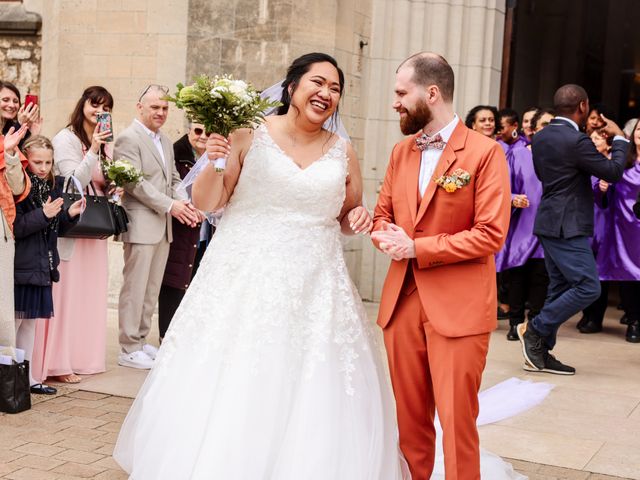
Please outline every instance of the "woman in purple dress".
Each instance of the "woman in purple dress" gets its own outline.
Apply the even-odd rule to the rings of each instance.
[[[640,241],[640,222],[634,213],[633,208],[640,190],[640,122],[637,122],[633,130],[625,171],[621,180],[609,187],[608,226],[609,230],[603,239],[597,257],[601,280],[619,281],[623,306],[628,319],[628,325],[626,335],[626,341],[633,343],[640,343]]]
[[[542,186],[536,175],[534,170],[531,150],[527,149],[527,140],[518,133],[518,114],[510,109],[504,109],[499,112],[499,127],[497,141],[505,151],[510,174],[512,197],[512,213],[507,238],[502,250],[496,256],[496,267],[498,272],[505,272],[508,283],[509,320],[510,324],[507,340],[518,341],[517,325],[525,321],[525,303],[529,304],[529,320],[538,314],[544,303],[548,285],[548,277],[545,266],[543,249],[538,239],[532,232],[536,213],[542,194]]]
[[[594,231],[591,243],[591,248],[597,260],[604,236],[609,233],[609,225],[608,206],[609,200],[607,192],[610,184],[607,182],[596,177],[591,177],[594,196]],[[609,291],[609,282],[600,277],[601,292],[599,298],[583,310],[583,315],[576,327],[581,333],[586,334],[601,332],[605,313],[608,305]],[[606,137],[595,129],[590,135],[590,137],[598,151],[610,159],[610,154],[612,139]]]

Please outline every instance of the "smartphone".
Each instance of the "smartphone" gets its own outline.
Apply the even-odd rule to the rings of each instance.
[[[112,120],[110,112],[101,112],[97,114],[97,122],[99,126],[99,132],[109,131],[112,133],[105,139],[107,142],[111,142],[114,140],[112,128]]]
[[[31,104],[38,105],[38,96],[36,95],[27,94],[25,98],[25,108],[29,106]]]

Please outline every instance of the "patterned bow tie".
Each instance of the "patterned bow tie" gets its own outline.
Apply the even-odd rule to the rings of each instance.
[[[415,139],[416,143],[418,149],[422,151],[429,148],[434,148],[439,150],[443,150],[446,144],[443,139],[439,133],[432,137],[430,137],[424,133]]]

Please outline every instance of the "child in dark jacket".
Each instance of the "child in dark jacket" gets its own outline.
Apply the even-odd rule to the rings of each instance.
[[[16,241],[14,262],[16,347],[25,350],[25,359],[31,362],[36,328],[36,319],[50,319],[53,315],[52,283],[59,280],[58,266],[59,262],[57,247],[58,229],[66,227],[76,222],[83,206],[82,200],[73,203],[67,210],[63,209],[62,193],[64,178],[52,176],[53,147],[50,141],[42,136],[33,136],[25,142],[23,149],[28,161],[27,170],[32,186],[29,196],[16,206],[16,217],[14,225],[14,232]],[[42,384],[38,384],[30,377],[31,393],[48,394],[56,394],[56,389]]]

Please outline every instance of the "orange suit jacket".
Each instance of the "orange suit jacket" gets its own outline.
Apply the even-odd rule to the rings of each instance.
[[[407,274],[407,268],[411,268],[424,312],[436,331],[443,336],[456,337],[487,333],[496,328],[497,299],[494,255],[504,243],[509,225],[511,195],[507,164],[503,149],[493,140],[469,129],[459,121],[445,147],[421,200],[419,196],[418,181],[422,152],[416,147],[414,135],[394,146],[374,215],[373,231],[383,229],[386,221],[402,227],[415,242],[416,258],[412,260],[392,261],[383,288],[377,323],[383,328],[390,322]],[[463,169],[471,175],[470,183],[450,194],[437,184],[434,180],[457,169]]]

